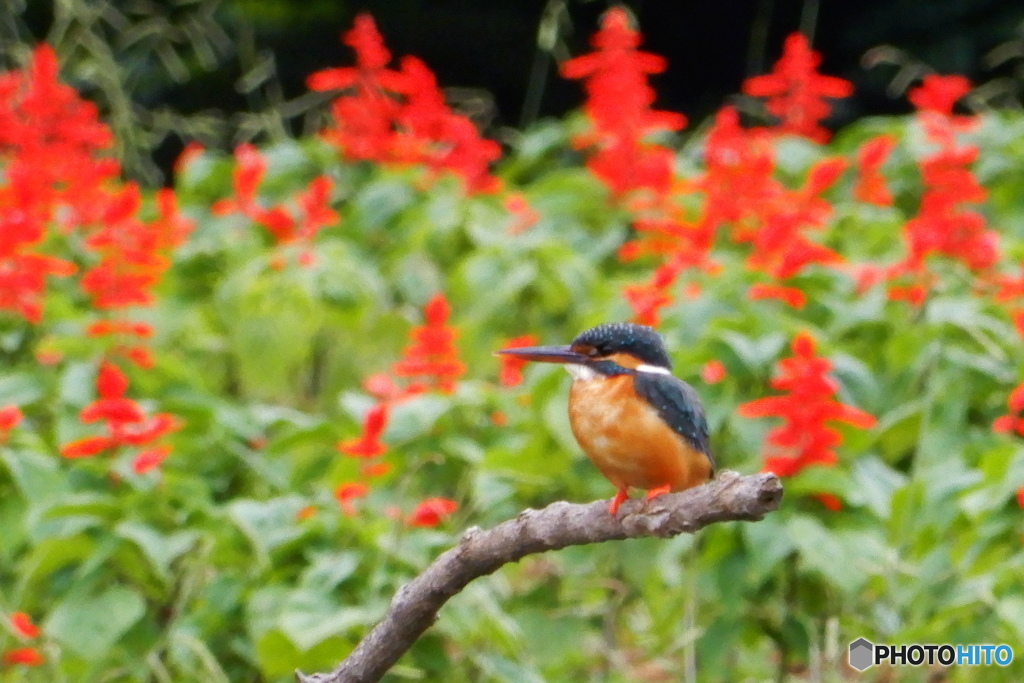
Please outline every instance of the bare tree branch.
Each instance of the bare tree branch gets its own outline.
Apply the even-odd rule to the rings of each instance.
[[[777,477],[769,472],[745,477],[727,470],[705,485],[675,494],[667,494],[650,501],[636,499],[624,502],[617,516],[608,514],[607,501],[579,504],[556,502],[540,510],[529,509],[489,530],[472,527],[464,533],[458,545],[442,554],[422,573],[397,592],[384,618],[333,672],[308,675],[296,672],[298,683],[372,683],[378,681],[434,622],[441,607],[472,580],[494,572],[506,563],[517,561],[527,555],[577,545],[650,536],[665,538],[696,531],[715,522],[742,520],[753,521],[778,508],[782,497],[782,487]]]

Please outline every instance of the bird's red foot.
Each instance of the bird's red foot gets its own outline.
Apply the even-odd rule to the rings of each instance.
[[[609,514],[615,516],[622,502],[628,499],[627,489],[623,488],[624,489],[618,489],[616,494],[609,506]]]
[[[666,484],[655,488],[649,489],[646,495],[646,499],[650,500],[656,497],[664,494],[670,492],[672,485]]]

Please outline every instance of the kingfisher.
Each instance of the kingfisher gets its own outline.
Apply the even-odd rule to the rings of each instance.
[[[699,396],[691,386],[671,374],[671,364],[662,337],[653,328],[631,323],[606,323],[582,332],[568,345],[524,347],[501,350],[497,353],[527,360],[562,364],[574,379],[570,390],[568,410],[572,432],[586,455],[596,467],[617,489],[608,511],[614,516],[632,488],[645,489],[647,500],[668,492],[680,491],[702,484],[714,475],[715,464],[709,444],[709,429]]]

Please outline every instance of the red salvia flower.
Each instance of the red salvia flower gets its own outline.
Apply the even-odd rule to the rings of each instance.
[[[995,420],[992,427],[994,432],[1001,433],[1014,433],[1020,436],[1024,436],[1024,418],[1021,414],[1024,410],[1024,383],[1021,383],[1011,392],[1008,398],[1007,403],[1009,410],[1007,414],[999,417]]]
[[[958,145],[956,134],[970,125],[972,118],[952,116],[951,112],[954,102],[969,90],[971,84],[961,77],[928,76],[920,87],[910,92],[911,101],[918,107],[917,117],[928,138],[936,149],[918,162],[924,188],[917,214],[904,224],[903,235],[907,253],[904,259],[890,269],[890,277],[909,279],[909,283],[890,288],[890,298],[905,298],[916,303],[924,299],[920,292],[930,277],[926,261],[931,256],[942,256],[959,261],[975,273],[986,271],[994,266],[999,257],[997,232],[988,229],[983,215],[972,208],[986,199],[986,191],[977,180],[970,168],[977,158],[978,150],[974,145]]]
[[[655,92],[647,83],[648,76],[665,70],[665,60],[658,55],[637,51],[641,36],[629,24],[629,19],[623,8],[611,8],[603,17],[600,30],[591,39],[595,52],[565,61],[561,66],[562,76],[572,79],[584,79],[587,98],[584,109],[593,127],[591,132],[576,139],[576,144],[582,147],[593,147],[594,151],[587,161],[587,167],[617,195],[633,190],[646,189],[663,196],[671,186],[673,154],[669,149],[643,141],[650,133],[661,130],[678,130],[685,126],[687,120],[680,114],[651,110]]]
[[[1016,277],[1001,275],[995,276],[994,281],[996,289],[993,296],[994,300],[1005,308],[1020,336],[1024,337],[1024,309],[1021,302],[1024,297],[1024,267],[1022,267],[1020,276]]]
[[[865,430],[875,424],[875,418],[861,410],[836,402],[833,397],[838,385],[828,374],[832,366],[828,360],[814,355],[815,347],[813,339],[804,332],[795,338],[792,344],[793,357],[782,360],[779,364],[779,374],[769,382],[771,387],[787,394],[759,399],[739,406],[739,414],[747,418],[778,417],[783,418],[783,425],[771,429],[766,437],[765,470],[774,472],[780,476],[790,476],[811,465],[831,466],[838,459],[833,448],[843,442],[840,433],[826,423],[844,422]]]
[[[958,75],[944,75],[931,74],[923,77],[921,85],[908,91],[908,98],[918,111],[925,112],[931,112],[945,116],[952,115],[953,108],[956,102],[971,90],[970,81],[965,77]]]
[[[195,221],[187,219],[179,213],[176,194],[169,188],[159,188],[154,195],[157,216],[150,224],[150,228],[156,235],[156,239],[159,249],[169,249],[181,246],[196,227]]]
[[[15,405],[11,404],[0,408],[0,433],[5,434],[19,424],[23,418],[21,410]]]
[[[881,206],[892,206],[893,198],[880,169],[896,146],[896,139],[890,135],[878,135],[864,142],[857,151],[856,164],[858,175],[857,181],[853,192],[854,198],[860,201]]]
[[[133,336],[141,338],[149,338],[153,336],[154,332],[152,326],[146,323],[137,322],[133,322],[125,320],[103,320],[92,323],[86,328],[86,335],[90,337],[98,337],[124,335],[125,336]]]
[[[839,511],[842,507],[842,502],[836,495],[825,493],[818,493],[813,495],[823,506],[832,511]]]
[[[217,201],[213,207],[213,213],[220,215],[236,212],[241,214],[267,231],[279,245],[299,241],[310,243],[320,229],[338,222],[339,216],[330,206],[330,196],[334,185],[328,176],[320,176],[311,181],[307,187],[294,196],[295,210],[290,210],[284,205],[265,207],[260,204],[257,198],[258,188],[265,174],[266,163],[254,146],[246,143],[238,146],[235,151],[236,164],[233,173],[234,197]],[[310,265],[310,256],[299,260],[304,265]]]
[[[100,397],[107,399],[123,397],[128,387],[128,379],[116,365],[105,361],[101,365],[97,374],[96,383],[97,391]]]
[[[94,456],[116,445],[111,439],[103,436],[90,436],[70,442],[61,447],[60,451],[60,455],[65,458],[70,459]]]
[[[3,662],[8,665],[18,665],[30,667],[41,666],[45,661],[45,659],[40,651],[33,647],[25,647],[6,651],[3,656]]]
[[[135,423],[142,422],[145,418],[143,410],[134,400],[122,397],[117,398],[101,398],[91,403],[81,410],[79,416],[80,422],[89,423],[100,421],[118,423]]]
[[[382,403],[374,406],[368,411],[364,419],[363,428],[360,437],[342,442],[338,444],[338,450],[347,455],[359,458],[372,458],[387,453],[387,445],[379,440],[386,426],[388,417],[388,406]]]
[[[741,90],[750,96],[767,98],[767,111],[779,119],[776,131],[803,136],[820,143],[828,142],[829,134],[819,123],[830,114],[831,108],[825,98],[848,98],[853,92],[853,85],[844,79],[822,75],[816,72],[821,59],[819,54],[811,49],[805,37],[797,32],[786,38],[783,55],[775,65],[772,73],[746,79]]]
[[[633,321],[639,324],[655,327],[659,324],[659,313],[660,309],[672,303],[673,299],[670,292],[675,283],[682,267],[673,260],[658,267],[654,272],[650,281],[640,285],[629,285],[624,288],[623,295],[634,312]]]
[[[901,286],[895,285],[890,287],[887,292],[888,298],[893,301],[905,301],[915,307],[920,307],[926,299],[928,294],[928,288],[920,284]]]
[[[138,453],[133,460],[132,467],[135,473],[141,475],[158,467],[166,458],[171,453],[171,447],[165,445],[149,449]]]
[[[424,307],[425,325],[414,328],[411,333],[413,343],[405,349],[403,358],[394,364],[393,370],[396,375],[407,377],[426,376],[432,378],[435,386],[444,393],[454,392],[456,379],[465,373],[465,366],[459,359],[457,350],[454,344],[457,334],[456,330],[447,325],[450,308],[443,294],[438,293]]]
[[[32,621],[30,616],[24,612],[15,612],[11,614],[10,621],[12,629],[18,637],[26,639],[32,639],[39,636],[39,630]]]
[[[212,212],[217,215],[223,215],[236,212],[248,215],[259,208],[256,201],[256,194],[266,170],[266,164],[255,147],[247,142],[237,146],[234,151],[235,165],[232,173],[233,195],[231,199],[216,201],[212,208]]]
[[[377,478],[385,475],[391,471],[392,465],[386,462],[378,462],[376,463],[367,463],[360,466],[359,471],[361,475],[370,478]]]
[[[358,513],[354,504],[354,500],[364,497],[368,494],[369,488],[366,484],[354,482],[340,484],[335,490],[335,497],[343,513],[348,516],[354,516]]]
[[[500,184],[489,172],[489,165],[501,155],[497,143],[482,138],[471,120],[454,112],[448,107],[432,73],[421,61],[413,57],[403,57],[400,71],[387,69],[391,56],[368,13],[356,16],[354,27],[343,36],[343,42],[353,48],[356,54],[356,66],[323,70],[310,75],[306,86],[315,91],[336,90],[344,91],[332,102],[333,127],[323,132],[323,137],[347,158],[382,163],[423,164],[435,175],[443,170],[456,174],[469,192],[492,191]]]
[[[148,418],[143,409],[137,402],[125,396],[129,385],[127,378],[117,366],[108,361],[104,361],[97,372],[96,383],[98,398],[80,410],[79,418],[82,423],[104,422],[106,430],[106,435],[82,438],[67,444],[61,448],[61,455],[66,458],[91,457],[109,449],[125,446],[141,447],[150,445],[157,440],[180,428],[180,421],[169,413],[160,413]],[[155,468],[167,457],[171,449],[167,446],[154,446],[147,451],[137,455],[134,466],[138,472],[141,467],[143,472]]]
[[[410,515],[407,522],[411,527],[435,527],[458,509],[458,505],[454,500],[438,497],[432,497],[424,500],[419,503]]]
[[[516,357],[502,355],[500,359],[501,366],[499,373],[499,379],[502,386],[509,387],[517,386],[522,383],[523,379],[522,371],[527,361]],[[528,334],[508,339],[501,349],[511,349],[535,345],[539,339],[534,335]]]
[[[759,283],[751,286],[748,290],[747,295],[749,299],[754,300],[774,299],[782,302],[794,309],[801,310],[806,304],[806,296],[803,291],[795,287]]]
[[[180,420],[170,413],[158,413],[147,419],[133,423],[118,424],[114,433],[118,442],[125,445],[142,446],[149,444],[177,430],[182,426]]]
[[[723,363],[717,360],[707,361],[702,367],[701,374],[702,381],[706,384],[715,384],[720,382],[726,377],[726,369]]]
[[[517,235],[522,233],[535,224],[540,219],[540,215],[529,204],[525,198],[521,193],[516,192],[508,194],[503,201],[503,206],[512,215],[512,220],[506,229],[509,235]]]

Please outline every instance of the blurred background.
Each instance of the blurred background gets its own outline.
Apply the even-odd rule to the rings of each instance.
[[[370,11],[394,55],[415,54],[429,64],[453,106],[474,118],[490,137],[502,140],[541,117],[561,115],[581,104],[579,84],[557,77],[556,64],[587,49],[586,41],[610,3],[581,0],[379,0],[367,3],[329,0],[11,0],[0,6],[0,67],[20,66],[30,44],[45,40],[56,47],[65,79],[99,106],[116,131],[127,171],[150,184],[166,182],[168,168],[187,140],[198,139],[208,147],[227,148],[245,140],[271,140],[308,133],[321,127],[326,95],[306,92],[305,77],[318,69],[352,63],[352,53],[338,38],[359,11]],[[659,108],[686,113],[694,127],[739,90],[743,78],[767,71],[779,53],[784,36],[799,29],[825,57],[820,71],[853,81],[856,95],[838,102],[832,123],[837,126],[867,115],[909,112],[909,105],[900,96],[914,78],[930,71],[962,74],[983,87],[973,95],[976,106],[1020,107],[1024,84],[1024,4],[1016,0],[867,0],[859,2],[775,0],[688,1],[627,3],[644,30],[644,49],[668,58],[668,70],[654,79]]]

